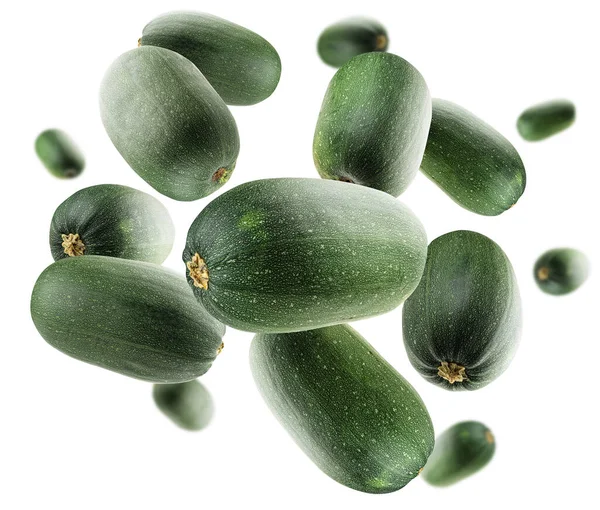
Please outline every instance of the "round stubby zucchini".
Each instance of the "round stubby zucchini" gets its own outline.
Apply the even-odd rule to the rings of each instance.
[[[176,11],[164,14],[156,18],[146,25],[139,43],[143,46],[156,46],[169,49],[182,55],[194,63],[226,103],[232,105],[252,105],[260,102],[269,97],[277,87],[281,73],[281,63],[279,55],[273,46],[261,36],[241,26],[216,16],[199,12]]]
[[[500,247],[486,236],[470,231],[454,231],[439,237],[430,243],[423,278],[415,291],[405,302],[403,312],[403,338],[410,362],[419,373],[430,382],[448,390],[476,390],[490,383],[506,370],[517,348],[521,330],[521,303],[517,283],[511,263]]]
[[[355,17],[342,20],[327,27],[321,34],[318,40],[317,49],[320,57],[327,64],[338,68],[357,55],[369,52],[386,51],[389,43],[387,32],[384,26],[376,20],[363,17]]]
[[[466,421],[454,425],[442,433],[436,440],[434,449],[422,473],[423,479],[434,486],[447,486],[455,483],[475,473],[489,463],[495,453],[495,439],[488,427],[478,421]]]
[[[210,394],[202,384],[197,379],[183,383],[169,384],[155,384],[153,388],[153,397],[156,404],[159,409],[178,426],[184,429],[192,431],[197,431],[206,427],[209,423],[212,417],[214,409],[212,398]]]
[[[428,140],[420,170],[458,204],[464,208],[481,215],[494,216],[502,213],[513,206],[523,194],[526,183],[526,175],[523,163],[517,151],[509,141],[492,127],[465,109],[451,102],[439,99],[433,99],[433,113]]]
[[[112,142],[130,166],[149,184],[159,192],[175,200],[190,201],[205,197],[220,188],[229,178],[235,166],[239,151],[239,137],[235,121],[226,105],[195,65],[178,53],[162,48],[150,46],[137,48],[123,54],[110,66],[103,79],[100,92],[101,115],[106,130]]]
[[[425,81],[417,69],[400,57],[391,53],[377,52],[357,55],[341,67],[332,78],[323,101],[317,123],[313,143],[313,157],[317,169],[322,178],[339,180],[367,186],[398,196],[405,190],[415,177],[423,156],[431,120],[431,98]]]
[[[517,130],[524,139],[528,141],[538,141],[543,140],[560,132],[571,126],[575,122],[576,110],[575,106],[571,101],[564,99],[558,99],[535,105],[525,110],[519,117],[517,121]]]
[[[184,279],[156,264],[109,257],[90,255],[82,257],[71,257],[57,261],[45,269],[36,282],[31,299],[31,315],[38,332],[51,346],[74,358],[125,375],[150,382],[169,383],[183,382],[194,379],[208,371],[220,348],[226,328],[206,312],[189,291]]]
[[[374,350],[370,344],[348,325],[339,325],[319,329],[287,334],[257,334],[251,343],[250,364],[254,379],[264,399],[275,416],[300,447],[323,472],[341,484],[359,491],[371,493],[387,493],[401,489],[417,475],[425,464],[434,446],[434,432],[428,412],[422,400],[410,384]]]
[[[570,293],[577,289],[586,281],[589,271],[589,262],[586,256],[580,251],[570,248],[556,248],[545,252],[536,262],[534,269],[534,277],[539,288],[546,293],[554,295],[562,295]]]
[[[212,201],[198,216],[189,229],[183,259],[187,269],[187,279],[196,296],[213,316],[224,323],[238,329],[257,332],[283,332],[304,330],[361,319],[390,311],[402,303],[418,284],[423,270],[426,254],[426,236],[421,224],[408,208],[387,194],[361,186],[317,179],[280,178],[254,181],[237,186]]]
[[[51,221],[49,240],[53,259],[57,260],[71,256],[92,255],[100,255],[152,262],[159,264],[165,260],[172,248],[174,237],[174,225],[166,208],[155,198],[138,190],[122,185],[103,184],[85,188],[68,197],[56,210]]]
[[[35,140],[35,151],[41,161],[49,172],[53,175],[60,178],[72,178],[78,176],[83,171],[85,164],[85,160],[83,155],[80,150],[69,136],[64,131],[57,129],[49,129],[42,132]]]

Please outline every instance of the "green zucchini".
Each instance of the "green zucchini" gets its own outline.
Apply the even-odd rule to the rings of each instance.
[[[455,483],[477,472],[490,462],[495,452],[495,439],[492,433],[484,424],[474,421],[466,421],[454,425],[442,433],[436,440],[434,449],[422,473],[423,479],[434,486],[447,486]]]
[[[523,138],[528,141],[538,141],[543,140],[560,132],[571,126],[575,122],[576,110],[575,106],[571,101],[564,99],[550,101],[535,105],[525,110],[519,117],[517,121],[517,127],[518,131]]]
[[[154,197],[132,188],[120,185],[103,184],[85,188],[76,192],[59,205],[52,218],[49,237],[52,256],[56,260],[70,256],[91,255],[101,255],[152,262],[159,264],[165,260],[172,248],[174,237],[174,225],[166,208]]]
[[[345,486],[368,493],[386,493],[399,490],[416,477],[425,464],[434,444],[434,433],[430,417],[422,400],[410,384],[374,350],[370,344],[348,325],[338,325],[309,331],[283,334],[259,334],[254,337],[250,351],[250,365],[254,379],[264,399],[276,417],[298,445],[324,473]]]
[[[101,115],[106,130],[114,145],[131,167],[149,184],[159,192],[175,200],[190,201],[205,197],[220,188],[229,178],[235,166],[239,150],[239,137],[235,121],[226,105],[199,70],[188,60],[177,53],[163,48],[149,46],[135,49],[123,54],[110,67],[103,78],[100,94]]]
[[[36,282],[31,299],[31,315],[38,332],[51,346],[74,358],[125,375],[150,382],[169,383],[182,382],[194,379],[208,371],[220,348],[225,330],[223,325],[209,315],[196,301],[182,278],[156,264],[109,257],[91,255],[82,257],[71,257],[57,261],[45,269]]]
[[[555,248],[547,251],[538,258],[534,267],[534,277],[539,288],[546,293],[554,295],[562,295],[570,293],[577,289],[586,281],[589,271],[589,262],[586,256],[578,250],[567,248]]]
[[[85,166],[85,160],[83,155],[80,150],[70,137],[64,131],[57,129],[48,129],[39,134],[35,141],[35,150],[38,157],[49,172],[53,175],[60,178],[72,178],[81,174]]]
[[[143,46],[156,46],[169,49],[182,55],[194,63],[226,103],[232,105],[250,105],[258,103],[269,97],[277,87],[281,72],[281,60],[275,48],[266,40],[257,34],[239,25],[213,15],[197,12],[169,12],[156,18],[145,26],[139,44]]]
[[[177,425],[185,430],[196,431],[205,428],[209,423],[212,417],[214,408],[212,397],[205,387],[198,380],[194,380],[183,383],[169,384],[155,384],[153,388],[153,398],[158,408]]]
[[[426,258],[426,236],[421,224],[408,208],[387,194],[361,186],[317,179],[280,178],[254,181],[242,184],[215,199],[200,213],[189,229],[183,260],[186,265],[188,281],[196,296],[213,316],[224,323],[238,329],[257,332],[283,332],[304,330],[361,319],[390,311],[402,303],[419,282]]]
[[[387,51],[389,41],[387,32],[384,26],[376,20],[363,17],[354,17],[342,20],[327,27],[321,34],[318,40],[317,49],[320,57],[326,64],[339,68],[354,56],[368,52]]]
[[[490,383],[506,370],[518,346],[521,328],[521,303],[516,279],[511,263],[500,247],[486,236],[470,231],[454,231],[439,237],[430,243],[423,278],[415,291],[405,302],[403,312],[403,338],[410,362],[425,379],[448,390],[476,390]]]
[[[494,216],[500,214],[513,206],[523,194],[526,183],[526,177],[524,165],[517,151],[508,140],[493,128],[465,109],[451,102],[439,99],[433,99],[433,113],[428,140],[421,166],[421,171],[458,204],[464,208],[481,215]]]
[[[339,69],[331,80],[322,104],[316,127],[313,144],[313,157],[317,169],[322,178],[340,180],[371,187],[398,196],[406,189],[416,175],[424,152],[431,119],[431,101],[429,91],[423,77],[410,63],[392,53],[374,52],[356,56]]]

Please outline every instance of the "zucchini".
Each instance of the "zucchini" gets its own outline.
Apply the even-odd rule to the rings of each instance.
[[[374,350],[370,344],[348,325],[338,325],[304,332],[255,335],[250,350],[250,365],[254,379],[264,399],[275,416],[300,447],[323,472],[341,484],[356,490],[371,493],[388,493],[402,488],[418,474],[425,464],[434,444],[434,433],[430,417],[422,400],[410,384]]]
[[[316,127],[313,144],[313,157],[317,169],[322,178],[340,180],[371,187],[398,196],[405,190],[415,177],[423,156],[431,119],[431,101],[429,91],[421,74],[407,61],[391,53],[378,52],[359,55],[349,61],[336,72],[329,85],[322,104]]]
[[[56,260],[70,256],[91,255],[101,255],[152,262],[159,264],[165,260],[172,248],[174,237],[174,225],[166,208],[156,198],[127,186],[104,184],[85,188],[76,192],[59,205],[52,218],[49,237],[52,256]]]
[[[216,319],[237,329],[258,332],[281,332],[305,330],[359,319],[384,313],[397,307],[414,290],[421,276],[426,256],[426,236],[421,224],[408,208],[387,194],[360,186],[317,179],[280,178],[254,181],[242,184],[213,200],[198,216],[189,229],[183,260],[187,268],[187,279],[197,298]]]
[[[496,130],[465,109],[451,102],[439,99],[433,99],[433,113],[428,140],[421,166],[421,171],[458,204],[468,210],[482,215],[493,216],[498,215],[515,205],[523,193],[526,185],[526,177],[524,165],[518,153],[511,143]]]
[[[386,51],[389,43],[388,35],[384,26],[376,20],[363,17],[355,17],[342,20],[327,27],[321,34],[318,40],[317,47],[320,58],[328,65],[339,68],[354,56],[369,52]]]
[[[235,121],[226,105],[199,70],[188,60],[177,53],[163,48],[149,46],[135,49],[123,54],[110,67],[103,78],[100,94],[100,101],[102,120],[110,139],[126,161],[144,180],[159,192],[175,200],[190,201],[205,197],[220,188],[229,178],[235,166],[239,150],[239,137]]]
[[[194,380],[183,383],[169,384],[155,384],[153,387],[153,398],[158,408],[162,412],[178,426],[186,430],[195,431],[205,428],[211,420],[214,408],[212,397],[205,387],[198,380]]]
[[[520,135],[527,141],[538,141],[543,140],[560,132],[571,126],[575,122],[576,110],[575,106],[571,101],[564,99],[550,101],[535,105],[525,110],[519,117],[517,121],[517,129]]]
[[[589,271],[589,262],[586,256],[578,250],[567,248],[558,248],[549,250],[540,256],[536,262],[534,268],[534,277],[537,284],[541,290],[549,294],[556,295],[562,295],[570,293],[577,289],[586,281]]]
[[[490,383],[506,370],[518,346],[521,328],[521,307],[519,291],[511,263],[500,247],[486,236],[470,231],[454,231],[439,237],[430,243],[423,277],[416,290],[405,302],[403,312],[403,338],[410,362],[425,379],[448,390],[476,390]]]
[[[85,166],[85,160],[83,155],[80,150],[71,138],[64,131],[57,129],[48,129],[39,134],[35,141],[35,151],[40,160],[49,172],[56,177],[63,178],[72,178],[81,174]]]
[[[196,302],[183,279],[170,271],[151,263],[108,257],[91,255],[82,257],[71,257],[57,261],[45,269],[36,282],[31,299],[31,315],[38,332],[53,347],[74,358],[131,377],[151,382],[168,383],[183,382],[197,378],[209,369],[219,350],[225,327],[211,316]]]
[[[455,483],[475,473],[487,465],[494,455],[496,443],[493,434],[486,425],[476,421],[465,421],[454,425],[445,431],[437,438],[433,452],[424,468],[422,476],[430,484],[436,486],[447,486]]]
[[[194,63],[226,103],[232,105],[251,105],[263,101],[273,93],[279,82],[281,71],[281,62],[278,53],[270,43],[257,34],[239,25],[213,15],[197,12],[170,12],[156,18],[146,25],[139,43],[143,46],[158,46],[177,52]]]

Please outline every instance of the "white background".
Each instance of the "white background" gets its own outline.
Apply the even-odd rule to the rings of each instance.
[[[598,470],[597,414],[600,353],[598,326],[598,124],[599,112],[598,28],[592,2],[504,1],[281,2],[239,1],[216,2],[147,0],[135,2],[15,2],[2,8],[1,146],[2,150],[2,325],[0,362],[3,385],[0,412],[0,507],[7,509],[253,508],[437,509],[442,508],[593,508]],[[438,433],[459,420],[476,419],[488,424],[497,437],[497,454],[489,466],[473,477],[447,489],[433,489],[418,478],[399,492],[386,495],[366,495],[343,487],[322,474],[298,448],[270,414],[255,389],[247,363],[251,334],[228,330],[225,349],[203,381],[215,398],[216,416],[209,428],[196,434],[179,430],[155,409],[148,384],[78,362],[49,347],[37,333],[28,314],[30,293],[38,274],[52,262],[47,240],[49,223],[56,205],[78,189],[98,183],[121,183],[159,196],[124,163],[102,128],[97,103],[98,87],[105,68],[120,54],[135,46],[145,24],[158,14],[174,9],[201,9],[229,19],[264,35],[277,49],[284,65],[280,85],[272,97],[257,106],[231,108],[239,126],[242,148],[235,173],[223,191],[243,182],[264,177],[298,176],[316,177],[311,151],[313,131],[323,95],[334,70],[321,63],[315,51],[317,36],[326,25],[348,15],[365,14],[379,19],[389,30],[391,50],[413,63],[424,74],[433,96],[446,98],[465,106],[504,133],[519,150],[527,167],[527,190],[516,206],[499,217],[481,217],[462,209],[420,174],[402,198],[423,221],[430,239],[454,229],[473,229],[499,242],[512,261],[521,286],[525,322],[521,347],[509,370],[490,386],[473,393],[449,393],[422,380],[410,365],[401,342],[401,311],[353,324],[415,387],[427,405]],[[571,246],[587,252],[594,270],[588,282],[574,294],[559,298],[541,294],[532,280],[532,266],[539,253],[556,246]],[[574,100],[579,115],[573,128],[549,140],[533,144],[520,140],[514,127],[518,114],[531,104],[558,96]],[[33,152],[34,137],[47,127],[60,127],[71,133],[86,154],[88,166],[78,179],[60,182],[44,170]],[[160,197],[173,216],[177,229],[175,247],[165,264],[184,274],[180,258],[188,226],[212,197],[188,204]]]

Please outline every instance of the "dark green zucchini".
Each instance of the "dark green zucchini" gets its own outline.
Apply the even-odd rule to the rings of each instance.
[[[205,428],[209,423],[212,417],[214,408],[212,398],[210,394],[200,382],[196,380],[192,380],[184,383],[168,384],[155,384],[153,388],[153,397],[156,404],[159,409],[178,426],[186,430],[195,431]]]
[[[423,77],[410,63],[393,54],[380,52],[356,56],[339,69],[331,80],[323,101],[316,127],[313,144],[313,157],[317,169],[322,178],[340,180],[371,187],[398,196],[407,188],[415,176],[423,156],[431,119],[431,101],[429,91]]]
[[[363,17],[355,17],[342,20],[327,27],[321,34],[318,40],[317,49],[320,57],[327,64],[338,68],[357,55],[369,52],[386,51],[388,47],[388,35],[384,26],[376,20]]]
[[[361,319],[390,311],[402,303],[420,281],[426,255],[426,238],[422,225],[409,209],[387,194],[361,186],[317,179],[280,178],[248,182],[234,188],[211,202],[198,216],[189,229],[183,260],[186,265],[188,281],[196,296],[213,316],[226,324],[241,330],[260,332],[280,332],[304,330]]]
[[[429,483],[436,486],[447,486],[455,483],[477,472],[490,462],[495,452],[495,439],[492,433],[484,424],[474,421],[466,421],[454,425],[442,433],[436,440],[434,449],[422,473],[423,478]]]
[[[428,412],[422,400],[410,384],[374,350],[370,344],[348,325],[339,325],[310,331],[282,334],[257,334],[251,343],[250,364],[254,379],[264,399],[275,416],[300,447],[323,472],[341,484],[359,491],[371,493],[388,493],[402,488],[418,474],[425,464],[434,444],[434,432]]]
[[[101,255],[152,262],[159,264],[165,260],[172,248],[174,237],[174,227],[167,209],[154,197],[130,187],[118,185],[104,184],[82,189],[69,197],[56,209],[51,222],[49,240],[53,259],[57,260],[71,256],[90,255]]]
[[[526,183],[525,169],[519,154],[510,142],[496,130],[465,109],[451,102],[434,98],[430,132],[421,166],[422,172],[436,184],[460,206],[478,214],[490,216],[498,215],[510,208],[518,201],[524,191]]]
[[[199,70],[188,60],[177,53],[163,48],[149,46],[135,49],[120,56],[107,71],[101,85],[100,100],[102,119],[107,132],[116,148],[131,167],[149,184],[159,192],[175,200],[190,201],[205,197],[220,188],[229,178],[235,166],[239,150],[239,138],[235,121],[226,105]]]
[[[251,105],[262,101],[271,95],[279,83],[281,71],[281,63],[278,53],[270,43],[256,33],[229,21],[209,14],[197,12],[170,12],[156,18],[146,25],[139,43],[143,46],[156,46],[166,48],[182,55],[194,63],[226,103],[232,105]]]
[[[577,289],[586,281],[589,271],[589,263],[587,257],[581,252],[577,250],[569,248],[557,248],[545,252],[536,262],[534,269],[534,277],[539,288],[546,293],[554,295],[562,295],[570,293]]]
[[[439,237],[430,243],[423,278],[415,291],[405,302],[403,312],[403,338],[410,362],[425,379],[448,390],[476,390],[490,383],[506,370],[518,346],[521,328],[521,307],[519,291],[511,263],[500,247],[487,237],[472,231],[454,231]]]
[[[576,110],[575,106],[571,101],[563,99],[549,101],[535,105],[525,110],[519,117],[517,121],[517,127],[518,131],[523,138],[528,141],[538,141],[543,140],[560,132],[571,126],[575,122]]]
[[[53,175],[60,178],[72,178],[80,175],[85,166],[85,160],[83,155],[80,150],[70,137],[64,131],[57,129],[49,129],[39,134],[35,141],[35,150],[38,157],[49,172]]]
[[[225,327],[206,312],[195,300],[184,279],[156,264],[109,257],[91,255],[82,257],[71,257],[57,261],[45,269],[36,282],[31,299],[31,313],[34,324],[41,335],[51,346],[74,358],[125,375],[150,382],[171,383],[189,381],[205,373],[210,367],[220,348]]]

